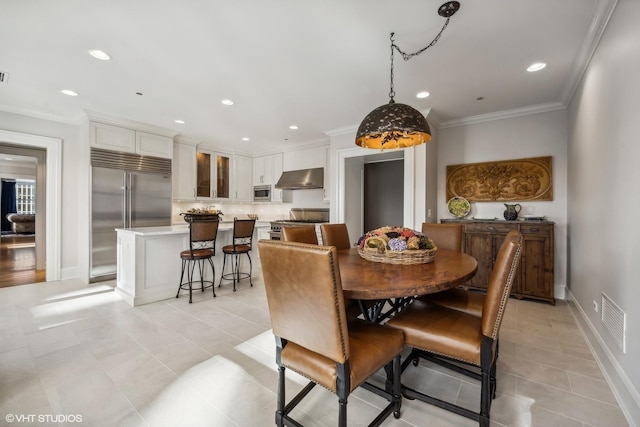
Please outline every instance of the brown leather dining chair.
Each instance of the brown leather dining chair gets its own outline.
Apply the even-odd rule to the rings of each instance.
[[[313,244],[318,245],[317,234],[315,228],[312,224],[311,226],[286,226],[282,227],[281,231],[282,235],[282,240],[296,242]]]
[[[352,245],[348,234],[348,230],[345,223],[335,223],[333,224],[321,224],[320,227],[323,245],[328,246],[335,246],[337,250],[346,249],[350,249]],[[361,307],[357,300],[345,299],[345,304],[347,311],[348,317],[358,317],[362,314],[362,310],[367,310],[368,308],[367,302],[362,301],[363,307]]]
[[[442,306],[455,309],[479,316],[482,316],[482,308],[484,304],[484,294],[460,288],[456,288],[419,297],[421,299]],[[422,223],[422,232],[434,241],[438,248],[448,249],[458,251],[462,251],[462,224],[454,223]]]
[[[320,227],[323,245],[328,246],[335,246],[338,250],[343,249],[348,249],[353,246],[350,241],[347,226],[343,223],[335,223],[333,224],[321,224]]]
[[[378,426],[392,413],[399,419],[401,406],[400,383],[400,354],[403,349],[402,331],[359,319],[347,319],[343,301],[342,285],[336,248],[332,246],[322,246],[293,242],[262,240],[258,244],[265,287],[273,332],[276,338],[276,361],[278,369],[277,401],[275,419],[278,426],[301,426],[289,413],[318,384],[337,395],[339,405],[337,426],[347,426],[347,400],[352,391],[360,386],[390,401],[370,425]],[[311,381],[288,403],[285,402],[285,372],[288,368]],[[384,366],[387,378],[384,389],[365,381]]]
[[[250,253],[252,246],[252,242],[255,225],[255,219],[244,219],[240,220],[234,217],[234,223],[232,239],[232,243],[228,245],[223,246],[222,250],[224,255],[221,278],[218,286],[221,286],[223,280],[233,280],[233,291],[236,292],[236,283],[244,278],[248,278],[251,286],[253,286],[251,277],[252,275],[252,263]],[[239,263],[241,255],[246,255],[249,261],[249,273],[239,272]],[[232,258],[231,262],[232,272],[227,274],[224,273],[228,255]]]
[[[422,233],[433,240],[438,248],[453,250],[460,252],[462,251],[462,224],[454,223],[422,223]]]
[[[180,252],[180,256],[182,260],[182,268],[178,291],[175,298],[178,298],[181,290],[189,290],[189,303],[192,303],[192,294],[194,278],[194,271],[197,263],[199,269],[201,290],[204,292],[205,288],[204,272],[205,260],[211,265],[212,275],[210,281],[206,281],[213,290],[213,297],[216,297],[215,290],[213,285],[215,281],[215,268],[211,257],[215,256],[215,244],[220,220],[216,219],[189,217],[189,248]],[[186,271],[187,281],[183,282]]]
[[[479,413],[402,385],[403,396],[410,399],[418,399],[477,421],[481,427],[489,427],[490,410],[496,382],[496,354],[499,331],[511,288],[521,255],[522,236],[516,229],[508,233],[500,249],[492,271],[481,317],[429,303],[422,300],[416,300],[386,324],[400,330],[405,334],[405,344],[412,348],[410,355],[402,362],[403,376],[411,362],[416,365],[420,358],[429,360],[480,381],[481,385]],[[480,373],[464,366],[480,368]]]

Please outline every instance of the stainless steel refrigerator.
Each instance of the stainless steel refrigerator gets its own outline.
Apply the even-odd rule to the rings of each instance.
[[[116,228],[132,228],[171,225],[171,160],[93,149],[92,159],[91,234],[91,253],[90,282],[116,278],[117,242]]]

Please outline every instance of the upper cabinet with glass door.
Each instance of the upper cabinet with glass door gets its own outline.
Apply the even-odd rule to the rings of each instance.
[[[196,196],[198,200],[231,200],[231,183],[230,181],[231,155],[203,150],[199,150],[196,155],[197,162],[196,185]]]

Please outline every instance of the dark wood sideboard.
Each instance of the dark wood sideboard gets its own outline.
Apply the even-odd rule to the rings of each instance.
[[[461,223],[463,227],[463,251],[477,259],[478,265],[477,273],[467,284],[468,288],[486,290],[488,283],[498,251],[507,233],[515,229],[522,233],[524,240],[520,265],[512,286],[511,295],[517,298],[528,298],[547,301],[555,306],[554,291],[554,223],[547,221],[530,221],[480,220],[463,220],[452,219],[440,221],[444,223]]]

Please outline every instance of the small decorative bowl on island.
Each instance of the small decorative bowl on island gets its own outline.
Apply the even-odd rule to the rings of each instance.
[[[179,214],[184,216],[185,222],[192,222],[193,218],[197,218],[211,220],[215,219],[220,220],[220,216],[224,214],[219,210],[213,209],[209,209],[191,208],[185,212]]]
[[[407,265],[432,262],[435,257],[437,247],[435,243],[423,233],[404,227],[396,227],[386,226],[370,231],[362,236],[358,241],[358,251],[361,257],[367,260],[376,262]]]

